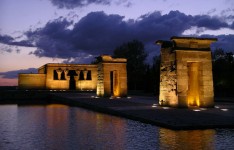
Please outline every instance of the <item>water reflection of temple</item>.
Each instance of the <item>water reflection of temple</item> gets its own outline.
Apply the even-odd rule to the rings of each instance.
[[[122,149],[123,149],[125,141],[122,137],[125,133],[126,126],[126,121],[118,117],[102,114],[94,112],[79,108],[74,107],[72,108],[65,105],[61,105],[54,104],[46,106],[46,130],[47,128],[46,134],[47,140],[50,144],[54,146],[54,148],[48,148],[51,149],[60,149],[64,147],[68,147],[70,146],[65,144],[74,142],[74,145],[79,145],[79,147],[75,147],[75,149],[86,149],[88,146],[88,149],[111,149],[113,145]],[[65,141],[67,139],[71,140],[69,142]],[[62,139],[60,140],[53,140],[55,139]]]
[[[176,131],[168,129],[162,128],[160,128],[159,133],[160,138],[159,136],[160,143],[159,141],[160,147],[159,145],[160,149],[180,150],[189,150],[208,149],[212,150],[215,149],[215,142],[214,144],[215,138],[215,134],[216,134],[215,130],[211,129],[207,130],[186,130]]]

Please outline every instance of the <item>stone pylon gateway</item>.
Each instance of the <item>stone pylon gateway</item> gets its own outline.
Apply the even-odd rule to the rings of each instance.
[[[163,106],[180,107],[213,107],[214,105],[213,77],[212,72],[212,64],[211,51],[210,47],[211,43],[218,40],[215,38],[205,38],[183,37],[172,37],[170,41],[165,41],[159,40],[155,43],[161,45],[161,57],[160,80],[160,87],[159,104]]]
[[[113,58],[107,55],[104,55],[97,58],[98,62],[98,73],[97,84],[97,91],[96,89],[97,96],[104,97],[112,96],[115,97],[123,97],[127,96],[127,71],[126,67],[127,59],[123,58]]]

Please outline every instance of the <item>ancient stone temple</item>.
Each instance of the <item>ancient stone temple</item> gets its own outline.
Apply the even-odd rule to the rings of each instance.
[[[46,64],[40,67],[37,74],[19,74],[18,79],[18,85],[19,89],[35,89],[58,90],[62,90],[93,91],[97,91],[97,96],[112,96],[121,97],[127,95],[127,77],[126,66],[127,60],[122,58],[113,58],[108,55],[103,55],[97,58],[99,64]]]
[[[127,75],[126,66],[127,60],[123,58],[114,58],[114,59],[109,56],[102,56],[97,58],[99,62],[98,65],[98,70],[97,89],[97,96],[112,96],[116,97],[121,96],[127,96]]]
[[[210,47],[211,43],[218,40],[214,38],[204,38],[182,37],[172,37],[170,41],[164,41],[160,40],[155,43],[161,45],[161,59],[160,82],[160,87],[159,104],[163,106],[180,107],[214,107],[214,100],[212,68],[212,64],[211,51]]]

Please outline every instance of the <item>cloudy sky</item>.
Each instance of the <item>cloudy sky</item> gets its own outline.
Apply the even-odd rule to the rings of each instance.
[[[169,40],[171,36],[217,37],[219,41],[212,45],[212,50],[219,48],[234,52],[234,0],[133,0],[0,0],[0,85],[17,85],[17,75],[19,72],[24,73],[36,72],[36,68],[48,63],[89,63],[97,56],[101,54],[112,54],[115,48],[123,43],[136,39],[142,41],[145,45],[145,49],[149,55],[148,60],[149,63],[152,57],[159,54],[159,46],[153,44],[157,40]]]

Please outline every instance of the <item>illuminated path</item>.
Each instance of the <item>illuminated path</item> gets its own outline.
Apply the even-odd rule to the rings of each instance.
[[[164,127],[174,129],[197,129],[220,128],[234,128],[234,103],[216,103],[215,108],[210,108],[206,109],[204,108],[182,109],[175,108],[163,107],[158,106],[156,97],[152,97],[136,96],[125,98],[117,98],[113,99],[109,98],[99,98],[89,93],[54,93],[52,97],[54,103],[60,103],[69,105],[74,106],[78,106],[101,112],[119,116],[124,117],[131,119]]]

